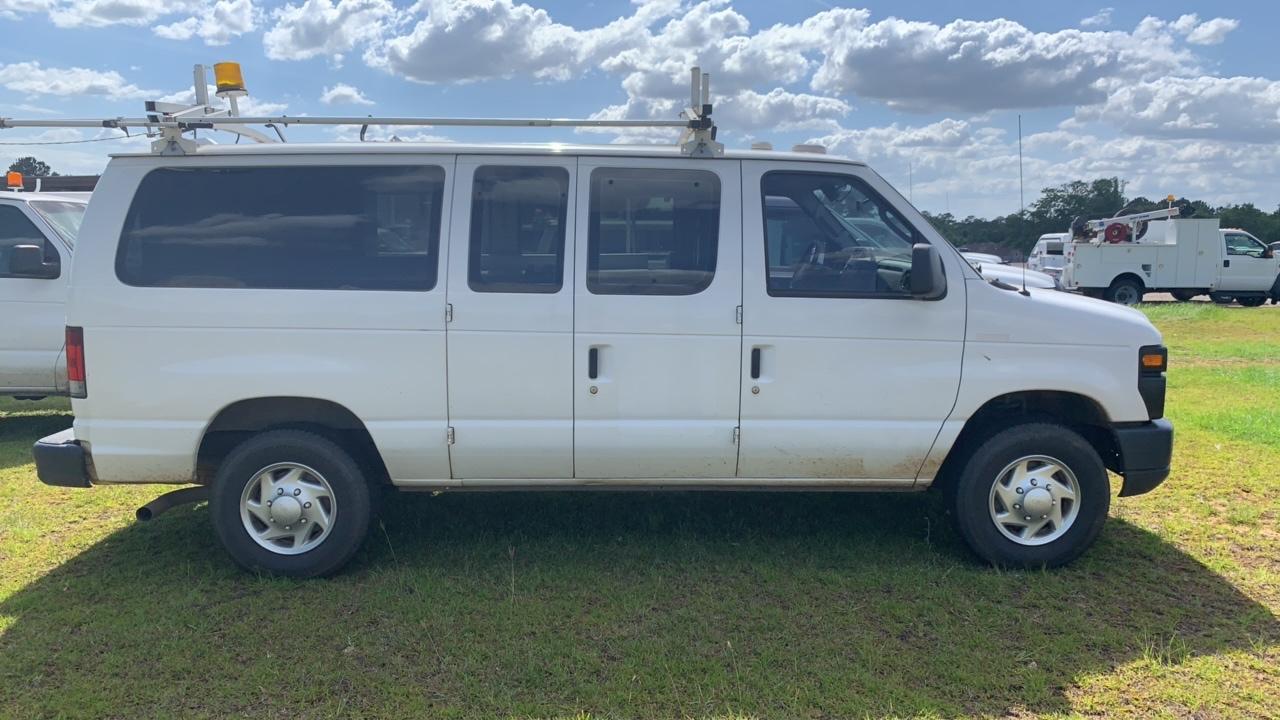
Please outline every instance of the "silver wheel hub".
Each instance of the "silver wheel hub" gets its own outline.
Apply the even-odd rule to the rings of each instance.
[[[279,498],[270,504],[269,511],[271,522],[288,526],[296,523],[302,518],[302,505],[292,497],[286,496]]]
[[[337,514],[337,508],[333,490],[325,478],[314,469],[298,463],[285,462],[271,465],[260,470],[247,481],[240,501],[240,513],[244,529],[258,545],[276,554],[295,555],[315,548],[327,538]]]
[[[996,477],[989,495],[990,517],[1002,535],[1016,543],[1028,546],[1044,545],[1058,539],[1068,531],[1078,517],[1078,502],[1081,493],[1078,479],[1066,464],[1049,456],[1037,455],[1020,458],[1005,467]]]

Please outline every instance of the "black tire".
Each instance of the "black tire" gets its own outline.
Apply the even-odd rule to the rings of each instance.
[[[1178,289],[1170,291],[1170,293],[1174,299],[1180,302],[1187,302],[1191,300],[1195,297],[1200,294],[1194,291]]]
[[[1097,451],[1080,435],[1067,427],[1050,423],[1027,423],[1004,430],[991,437],[972,454],[956,483],[952,508],[957,528],[972,550],[983,559],[995,566],[1028,569],[1061,566],[1077,558],[1095,541],[1102,528],[1109,509],[1110,490],[1107,472]],[[1005,468],[1015,461],[1031,456],[1047,456],[1066,466],[1075,476],[1079,488],[1074,519],[1060,537],[1041,545],[1025,545],[1007,537],[999,528],[991,510],[993,488]]]
[[[214,478],[210,507],[214,526],[224,547],[236,563],[249,570],[290,577],[314,577],[332,574],[349,561],[366,537],[372,516],[370,490],[367,480],[350,454],[336,443],[313,433],[297,430],[273,430],[254,436],[232,450],[220,466]],[[247,530],[241,516],[241,499],[247,485],[263,468],[284,462],[301,464],[318,472],[331,487],[333,506],[337,509],[327,536],[320,539],[314,548],[295,555],[279,554],[260,545]]]
[[[1145,289],[1141,282],[1131,277],[1122,277],[1115,279],[1105,292],[1104,297],[1107,301],[1132,306],[1142,301]]]
[[[1213,303],[1221,305],[1231,305],[1235,299],[1233,296],[1217,293],[1209,293],[1209,297]]]
[[[1236,298],[1237,302],[1244,307],[1253,308],[1262,306],[1268,299],[1264,296],[1251,296],[1249,297],[1240,297]]]

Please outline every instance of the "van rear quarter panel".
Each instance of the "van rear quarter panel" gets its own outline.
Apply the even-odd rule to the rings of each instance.
[[[88,398],[73,401],[76,437],[89,446],[98,482],[187,482],[193,477],[196,452],[205,428],[221,409],[237,401],[258,397],[291,396],[329,400],[348,408],[365,423],[393,479],[449,478],[444,329],[445,287],[443,269],[431,291],[274,290],[205,288],[132,287],[118,280],[115,264],[118,242],[135,191],[146,172],[157,167],[239,167],[280,165],[279,157],[136,158],[113,158],[100,183],[84,225],[68,309],[68,324],[85,327]],[[361,156],[289,156],[289,165],[438,165],[447,171],[441,226],[447,229],[454,156],[431,155]],[[440,268],[446,267],[447,242],[440,242]]]

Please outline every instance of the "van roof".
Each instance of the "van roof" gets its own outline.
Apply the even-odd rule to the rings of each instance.
[[[330,155],[460,154],[543,155],[678,158],[686,157],[676,145],[656,145],[540,143],[467,144],[446,142],[432,143],[370,141],[360,142],[230,144],[201,145],[195,156]],[[726,149],[723,158],[746,160],[776,160],[846,164],[865,166],[862,162],[839,156],[806,152],[775,151],[771,150]],[[162,156],[147,152],[133,153],[115,153],[110,157],[192,157],[188,156]],[[690,158],[692,163],[703,158]]]

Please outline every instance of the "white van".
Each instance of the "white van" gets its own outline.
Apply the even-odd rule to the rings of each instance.
[[[1071,233],[1048,233],[1041,236],[1034,245],[1029,255],[1026,263],[1028,268],[1047,274],[1060,281],[1066,264],[1065,248],[1071,241]]]
[[[367,531],[377,487],[432,491],[570,488],[897,490],[946,489],[960,531],[978,555],[1001,566],[1057,566],[1079,556],[1099,534],[1110,503],[1107,469],[1123,475],[1122,497],[1148,492],[1169,474],[1173,427],[1163,417],[1166,353],[1157,330],[1138,311],[1078,296],[987,283],[894,188],[863,163],[810,153],[728,151],[714,157],[688,157],[675,147],[368,144],[219,146],[180,155],[144,154],[113,156],[86,216],[66,319],[75,426],[34,446],[39,476],[47,484],[199,483],[184,500],[209,492],[214,526],[232,558],[246,567],[300,577],[334,572],[350,558]]]
[[[4,192],[0,194],[0,395],[33,398],[66,393],[67,387],[63,351],[65,306],[69,287],[70,261],[87,200],[83,194]]]

